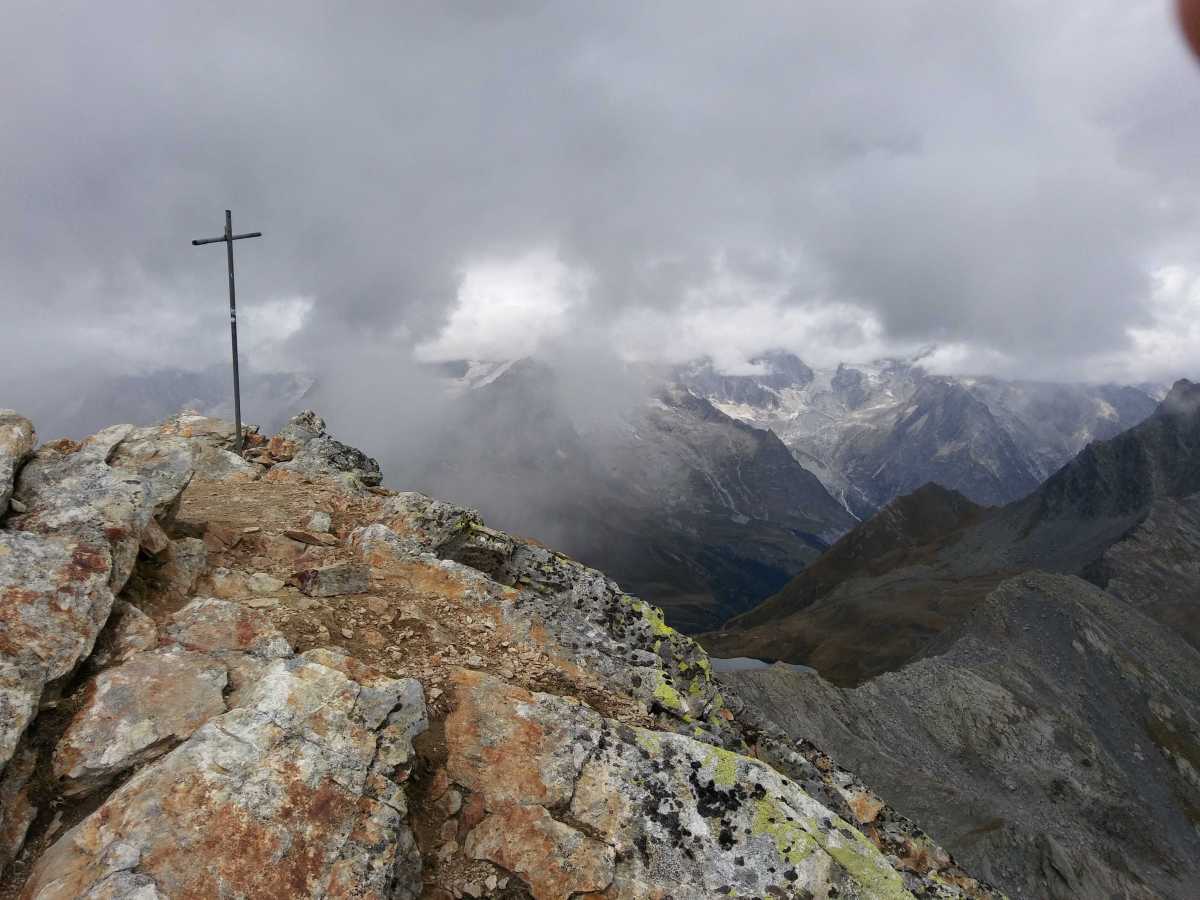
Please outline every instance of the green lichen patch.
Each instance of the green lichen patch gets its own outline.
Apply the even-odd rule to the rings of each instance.
[[[756,835],[766,835],[772,839],[779,854],[793,864],[799,863],[817,849],[817,845],[811,834],[788,814],[771,798],[764,798],[755,802],[754,815],[751,824],[751,834]]]
[[[653,693],[654,699],[665,709],[685,717],[687,710],[686,705],[681,695],[665,678],[660,675],[658,683],[655,687]]]
[[[829,839],[822,844],[822,849],[844,868],[865,891],[865,895],[882,900],[912,900],[912,895],[906,890],[898,873],[889,866],[885,865],[875,848],[859,833],[843,823],[836,833],[837,838]],[[855,836],[843,843],[841,839],[843,827]]]
[[[721,748],[713,747],[707,761],[713,768],[713,781],[716,786],[725,788],[732,787],[737,781],[737,754]]]

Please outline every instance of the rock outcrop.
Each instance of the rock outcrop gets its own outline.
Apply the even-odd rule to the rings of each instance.
[[[447,771],[451,783],[480,798],[484,818],[467,833],[465,852],[516,873],[528,884],[533,900],[564,900],[580,894],[636,898],[671,896],[684,900],[726,896],[790,896],[802,889],[810,896],[897,898],[910,896],[899,875],[860,833],[766,764],[680,735],[629,727],[605,718],[572,699],[525,692],[476,673],[461,672],[455,677],[454,710],[446,721]]]
[[[0,766],[12,759],[49,686],[54,690],[88,657],[120,591],[129,578],[143,539],[158,547],[163,522],[169,522],[180,494],[192,476],[193,449],[186,441],[155,430],[116,425],[79,444],[60,442],[41,447],[18,471],[11,502],[13,507],[0,530]],[[32,817],[21,779],[13,780],[14,771],[5,773],[4,792],[11,798],[24,797],[20,812],[0,807],[8,852],[19,846]],[[29,441],[24,437],[8,446],[24,447]],[[32,435],[32,429],[18,428],[20,435]]]
[[[410,757],[412,729],[401,723],[424,719],[419,686],[403,680],[381,680],[364,685],[343,670],[353,668],[341,658],[325,655],[314,659],[301,656],[274,662],[248,692],[244,705],[208,722],[180,747],[118,788],[96,812],[65,834],[38,860],[22,895],[37,900],[84,897],[370,897],[415,900],[421,889],[419,860],[407,823],[404,790],[393,778],[396,760]]]
[[[367,486],[378,486],[383,479],[377,462],[360,451],[336,440],[326,433],[326,422],[314,412],[307,410],[295,416],[267,445],[266,456],[278,460],[279,469],[312,475],[329,475],[341,478],[347,476]]]
[[[203,417],[180,415],[153,429],[111,428],[82,443],[43,446],[16,474],[17,510],[0,527],[3,768],[0,772],[0,848],[10,866],[0,889],[27,898],[210,897],[544,898],[861,897],[995,897],[865,789],[847,789],[780,734],[769,735],[729,706],[704,650],[608,577],[538,543],[491,529],[470,509],[376,487],[371,460],[329,438],[319,417],[306,413],[275,437],[246,440],[257,474],[213,454],[232,454],[231,430]]]
[[[1140,898],[1191,897],[1200,874],[1200,652],[1120,600],[1075,577],[1037,573],[1007,580],[927,657],[851,689],[836,688],[816,675],[781,666],[721,675],[731,692],[761,717],[825,749],[870,782],[902,812],[918,822],[974,872],[1016,895],[1072,900],[1106,896]]]
[[[12,492],[13,480],[17,469],[32,452],[36,444],[36,437],[32,423],[12,410],[0,409],[0,518],[7,512]]]

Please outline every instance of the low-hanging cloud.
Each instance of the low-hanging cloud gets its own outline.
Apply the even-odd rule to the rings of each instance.
[[[113,369],[218,363],[227,356],[222,249],[188,243],[220,232],[223,208],[233,207],[235,227],[266,234],[237,248],[242,305],[277,311],[246,319],[246,346],[262,348],[263,360],[338,378],[339,360],[406,358],[415,345],[429,358],[591,343],[640,360],[708,353],[733,370],[769,345],[851,359],[935,344],[942,364],[1081,379],[1170,377],[1200,356],[1200,335],[1177,328],[1187,302],[1162,291],[1163,272],[1198,273],[1200,75],[1183,52],[1165,2],[1129,4],[1117,0],[819,3],[498,4],[242,3],[228,10],[176,4],[10,3],[0,41],[0,85],[6,121],[0,132],[0,199],[6,212],[0,308],[6,332],[0,377],[70,362]],[[523,304],[511,273],[525,265],[532,294]]]

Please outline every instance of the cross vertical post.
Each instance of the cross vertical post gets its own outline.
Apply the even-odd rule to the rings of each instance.
[[[208,243],[225,242],[227,246],[227,255],[232,357],[235,417],[235,435],[234,452],[240,453],[243,443],[243,436],[241,416],[239,368],[239,358],[237,340],[236,300],[233,247],[233,241],[246,238],[261,237],[261,232],[234,235],[232,230],[231,211],[225,210],[225,227],[223,237],[192,240],[194,246]]]

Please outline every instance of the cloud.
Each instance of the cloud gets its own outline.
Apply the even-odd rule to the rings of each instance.
[[[1188,328],[1173,328],[1169,354],[1144,335],[1189,313],[1184,297],[1162,298],[1155,273],[1172,266],[1195,270],[1200,190],[1200,82],[1164,4],[1071,0],[760,3],[749,9],[717,3],[591,4],[355,4],[351,10],[300,0],[286,7],[249,0],[228,15],[174,4],[13,3],[0,36],[1,198],[8,226],[0,246],[0,315],[11,338],[0,356],[0,377],[62,361],[113,368],[221,363],[228,351],[220,252],[188,243],[219,231],[224,208],[233,208],[235,228],[265,232],[238,252],[239,308],[276,334],[253,349],[273,364],[330,368],[367,346],[372,358],[477,356],[573,340],[639,358],[708,352],[735,368],[769,345],[851,359],[935,344],[945,365],[1000,367],[1027,375],[1158,377],[1165,357],[1184,370],[1198,368],[1200,344]],[[303,316],[281,312],[292,297],[310,303]]]
[[[552,253],[541,249],[512,260],[483,261],[469,266],[463,274],[455,303],[444,326],[437,336],[415,347],[418,360],[432,362],[468,359],[501,360],[530,356],[548,339],[562,335],[567,328],[571,309],[586,299],[589,279],[586,274],[569,269]]]

